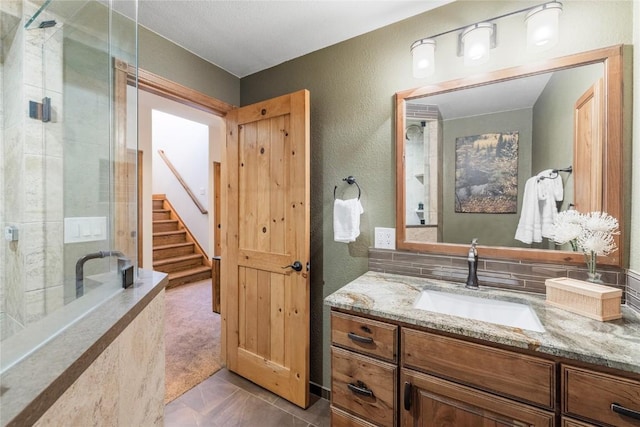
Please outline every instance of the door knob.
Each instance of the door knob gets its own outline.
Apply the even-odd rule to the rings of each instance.
[[[289,265],[282,267],[283,269],[290,268],[291,268],[296,271],[301,271],[303,267],[301,262],[299,261],[295,261],[290,265]]]

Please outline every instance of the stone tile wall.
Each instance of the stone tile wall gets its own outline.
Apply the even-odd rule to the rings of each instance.
[[[628,270],[627,275],[627,286],[626,301],[629,306],[640,312],[640,273],[632,270]]]
[[[478,268],[478,278],[481,285],[539,293],[546,293],[545,280],[550,278],[567,277],[583,280],[587,278],[586,267],[570,265],[538,263],[534,262],[484,258],[480,257]],[[374,271],[445,280],[464,283],[468,274],[468,266],[466,258],[450,256],[379,249],[369,249],[369,270]],[[607,284],[625,290],[627,279],[626,273],[624,269],[608,267],[599,267],[598,271],[602,273],[602,279]],[[636,285],[635,302],[638,303],[640,295],[640,275],[636,275],[634,280]]]
[[[73,426],[102,425],[121,426],[162,426],[164,416],[165,368],[164,335],[165,291],[162,291],[126,328],[78,378],[44,414],[34,425],[39,427],[68,425]]]

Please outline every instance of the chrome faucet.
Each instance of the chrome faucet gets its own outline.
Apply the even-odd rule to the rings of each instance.
[[[468,254],[468,263],[469,271],[465,287],[472,289],[478,289],[479,287],[477,273],[478,259],[477,242],[477,238],[474,238],[469,249]]]

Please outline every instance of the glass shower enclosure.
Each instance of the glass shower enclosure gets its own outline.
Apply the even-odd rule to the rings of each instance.
[[[127,119],[127,106],[137,105],[135,100],[126,101],[126,83],[135,84],[137,64],[137,1],[49,0],[1,0],[0,5],[0,222],[4,236],[0,245],[0,327],[3,344],[15,337],[46,329],[52,334],[65,326],[57,321],[71,322],[117,292],[122,292],[122,270],[131,265],[136,272],[138,260],[137,221],[137,137],[136,120]],[[22,356],[7,354],[17,346],[2,345],[2,370],[7,369],[6,362]]]

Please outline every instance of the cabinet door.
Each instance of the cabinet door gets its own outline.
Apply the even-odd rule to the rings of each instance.
[[[401,426],[406,427],[414,426],[429,427],[448,427],[453,426],[476,427],[553,427],[555,422],[555,414],[460,385],[428,375],[409,370],[403,368],[401,379]]]

